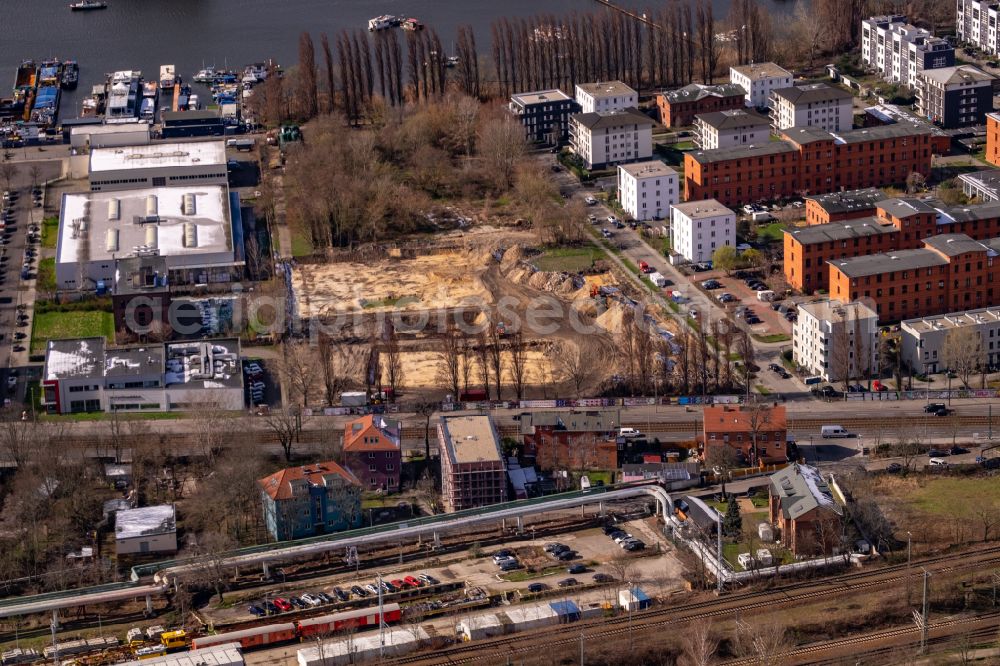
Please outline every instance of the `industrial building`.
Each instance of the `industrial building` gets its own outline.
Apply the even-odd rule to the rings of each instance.
[[[448,511],[457,511],[507,501],[507,475],[498,432],[490,416],[485,414],[460,416],[442,416],[438,425],[438,444],[441,455],[443,503]]]
[[[165,258],[171,284],[202,284],[227,282],[242,277],[245,262],[241,212],[238,195],[223,185],[208,184],[63,194],[56,254],[56,283],[60,290],[95,290],[103,284],[109,287],[115,279],[117,260],[131,257],[160,256]]]
[[[115,515],[115,546],[117,555],[136,554],[173,553],[177,551],[176,513],[173,505],[160,505],[119,511]]]
[[[110,190],[142,189],[180,185],[227,185],[227,160],[224,140],[215,141],[164,143],[98,148],[91,151],[89,162],[90,189],[96,192]]]
[[[217,405],[221,410],[241,410],[244,405],[243,375],[240,362],[240,345],[238,339],[179,342],[107,349],[104,338],[89,338],[48,340],[42,379],[43,403],[48,413],[57,414],[103,411],[134,412],[156,412],[182,410],[205,404]]]

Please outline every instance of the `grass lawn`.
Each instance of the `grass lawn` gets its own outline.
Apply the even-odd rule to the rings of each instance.
[[[58,217],[51,217],[43,219],[41,227],[41,243],[42,247],[52,249],[56,248],[58,232]]]
[[[556,565],[535,571],[530,571],[527,569],[518,569],[500,577],[510,582],[518,582],[525,581],[564,572],[569,565]]]
[[[39,420],[56,422],[95,421],[101,421],[110,418],[110,414],[103,412],[84,412],[73,414],[43,414],[40,405],[36,407]],[[131,414],[119,414],[119,420],[173,420],[185,418],[185,413],[178,411],[173,412],[147,412]],[[245,413],[240,411],[232,416],[241,416]]]
[[[787,334],[781,333],[776,334],[764,335],[753,335],[754,339],[764,343],[774,343],[787,341],[791,339]]]
[[[36,286],[38,291],[43,292],[56,292],[55,263],[55,257],[49,257],[41,260],[38,265]]]
[[[976,510],[986,506],[994,506],[1000,503],[1000,485],[995,478],[986,477],[980,478],[942,477],[930,480],[913,490],[910,501],[916,509],[929,514],[950,517],[957,514],[963,517],[974,517]]]
[[[293,257],[309,256],[313,254],[313,249],[311,241],[305,233],[299,231],[293,227],[290,227],[291,235],[291,253]]]
[[[114,322],[112,313],[101,311],[80,311],[76,312],[54,312],[36,313],[34,317],[30,348],[32,353],[40,353],[44,351],[47,340],[56,339],[90,337],[98,337],[102,336],[113,342],[114,335]]]
[[[543,254],[535,258],[533,262],[541,271],[562,271],[574,273],[589,269],[595,261],[607,257],[604,252],[592,246],[571,248],[554,248],[546,250]]]
[[[757,229],[757,239],[761,242],[778,242],[783,240],[783,224],[780,222],[772,222],[767,224],[759,226]]]

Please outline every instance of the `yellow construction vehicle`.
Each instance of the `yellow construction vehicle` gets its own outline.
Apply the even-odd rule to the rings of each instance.
[[[184,629],[164,632],[161,636],[160,640],[163,647],[169,650],[176,649],[183,649],[188,647],[190,643],[190,638]]]

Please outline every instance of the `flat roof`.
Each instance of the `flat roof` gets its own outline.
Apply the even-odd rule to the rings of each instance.
[[[242,655],[241,646],[238,642],[233,642],[204,648],[139,660],[126,662],[121,666],[241,666],[245,663]]]
[[[921,76],[942,85],[957,83],[972,83],[976,82],[987,83],[992,82],[995,77],[971,65],[956,65],[958,66],[929,69],[926,69],[920,72]]]
[[[818,141],[836,141],[836,136],[828,131],[816,126],[795,126],[780,130],[782,134],[786,139],[801,145]]]
[[[160,505],[117,511],[115,521],[115,534],[116,540],[173,533],[176,529],[175,509],[173,505]]]
[[[487,415],[482,415],[448,416],[441,418],[443,429],[447,438],[446,444],[456,464],[470,463],[485,461],[491,462],[503,460],[499,442],[491,418]]]
[[[792,104],[815,103],[819,102],[848,100],[853,99],[851,93],[825,83],[815,83],[773,90],[774,95],[782,98]]]
[[[828,262],[849,277],[853,278],[881,274],[903,270],[910,270],[947,265],[948,261],[936,252],[928,249],[911,249],[863,256],[847,259],[834,260]]]
[[[191,388],[200,388],[213,389],[242,387],[242,372],[240,362],[240,347],[238,339],[216,339],[204,341],[175,342],[165,343],[165,374],[164,383],[167,387],[181,385]]]
[[[833,214],[848,212],[861,209],[874,209],[877,202],[888,198],[887,194],[876,188],[863,189],[808,196],[805,198],[814,202],[827,212]]]
[[[54,381],[66,379],[85,378],[103,378],[105,339],[101,337],[85,338],[49,340],[46,347],[45,379]]]
[[[57,263],[65,263],[110,260],[147,253],[165,256],[192,256],[234,252],[232,223],[228,187],[221,185],[193,185],[180,187],[163,187],[120,191],[64,193],[60,219]],[[194,204],[192,213],[186,216],[184,208],[186,198]]]
[[[804,303],[797,306],[801,310],[807,312],[817,319],[834,323],[849,322],[868,318],[877,319],[877,313],[866,305],[858,301],[850,302],[845,304],[838,300],[827,300],[816,302]]]
[[[731,66],[731,70],[739,73],[752,79],[767,78],[774,78],[792,76],[791,72],[773,62],[765,62],[761,63],[755,63],[733,66]]]
[[[547,102],[556,101],[567,101],[573,99],[559,89],[550,89],[538,91],[520,93],[512,95],[512,100],[519,102],[524,105],[530,105]]]
[[[214,141],[164,143],[116,147],[98,148],[90,152],[90,173],[131,169],[152,168],[173,168],[208,165],[226,166],[227,162],[224,140]]]
[[[959,174],[958,179],[986,189],[995,189],[1000,187],[1000,169],[992,168],[994,169],[985,169],[970,173]]]
[[[770,127],[770,119],[753,110],[733,109],[695,115],[697,120],[717,130],[750,127]]]
[[[610,81],[576,84],[578,88],[595,98],[600,99],[611,97],[627,95],[637,95],[636,91],[621,81]]]
[[[707,199],[696,201],[690,201],[673,205],[672,208],[677,210],[690,219],[701,219],[725,215],[734,215],[733,210],[725,206],[715,199]]]
[[[968,204],[963,206],[949,207],[945,207],[942,203],[940,208],[936,208],[939,214],[938,223],[962,222],[979,220],[1000,217],[1000,201],[993,201],[979,204]]]
[[[971,310],[954,312],[936,316],[931,316],[906,320],[901,323],[901,327],[909,329],[919,334],[932,332],[1000,322],[1000,307],[988,307]]]
[[[590,130],[634,124],[639,125],[652,125],[654,121],[633,107],[613,111],[582,113],[573,115],[571,119]]]
[[[159,345],[149,346],[107,349],[105,353],[104,370],[104,376],[109,378],[146,376],[152,373],[159,375],[163,373],[164,349]]]
[[[896,124],[866,128],[860,128],[838,133],[833,135],[843,143],[858,143],[875,140],[902,138],[934,133],[933,128],[925,124],[902,121]]]
[[[708,164],[736,159],[740,159],[767,156],[785,153],[793,153],[799,150],[788,141],[767,141],[759,144],[698,151],[692,151],[687,153],[700,164]]]
[[[644,178],[662,176],[670,176],[677,175],[677,171],[659,160],[648,161],[619,165],[619,169],[635,177],[640,177]]]

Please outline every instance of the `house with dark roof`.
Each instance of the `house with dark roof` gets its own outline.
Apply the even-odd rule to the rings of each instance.
[[[535,464],[542,470],[564,469],[581,470],[612,470],[618,468],[618,454],[617,435],[620,424],[620,413],[616,410],[595,411],[541,412],[522,414],[520,421],[520,432],[523,445],[522,456]]]
[[[257,481],[262,493],[264,522],[271,537],[281,541],[334,532],[359,527],[362,521],[361,502],[361,482],[351,473],[332,460],[303,466],[286,468]]]
[[[524,127],[527,140],[535,142],[561,144],[569,139],[569,116],[580,111],[580,105],[570,96],[558,89],[545,90],[519,93],[512,96],[508,108]]]
[[[822,82],[773,90],[771,94],[772,123],[776,131],[797,127],[816,127],[831,132],[845,131],[852,129],[853,115],[853,95],[842,89]]]
[[[712,450],[719,447],[729,447],[736,450],[741,460],[749,464],[784,462],[787,458],[787,423],[786,410],[783,405],[771,407],[729,405],[705,406],[703,413],[703,429],[702,438],[706,461],[712,458]]]
[[[583,113],[570,116],[570,143],[573,150],[582,160],[587,169],[601,169],[613,165],[648,159],[652,156],[652,131],[653,121],[633,107],[616,111]]]
[[[757,144],[769,141],[770,133],[770,119],[753,110],[734,109],[696,115],[695,124],[697,132],[695,142],[700,149],[730,148]]]
[[[401,455],[400,441],[401,427],[399,422],[380,415],[370,414],[345,423],[343,445],[343,453],[344,465],[359,479],[366,490],[380,490],[384,492],[395,492],[399,490],[400,481]]]
[[[805,197],[806,224],[811,226],[874,216],[876,212],[876,204],[890,197],[878,188],[865,188],[856,190],[842,191]]]
[[[712,112],[743,108],[747,92],[742,86],[733,84],[708,85],[693,83],[679,89],[657,93],[656,100],[661,123],[668,127],[679,127],[693,124],[696,115]]]
[[[771,475],[769,479],[769,519],[779,532],[782,544],[796,555],[828,555],[836,551],[841,544],[841,519],[843,515],[843,508],[835,499],[831,489],[817,469],[807,465],[795,463]]]

